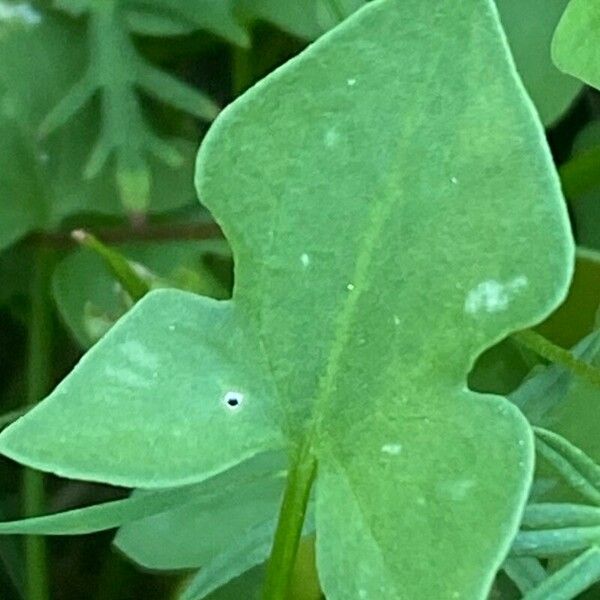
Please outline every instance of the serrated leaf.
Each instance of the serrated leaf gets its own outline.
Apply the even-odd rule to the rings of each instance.
[[[519,72],[544,124],[548,126],[557,120],[569,107],[582,88],[582,84],[575,79],[558,71],[551,60],[551,42],[554,31],[569,0],[496,0],[501,19]]]
[[[379,0],[368,5],[226,109],[205,140],[198,158],[197,189],[231,241],[237,267],[233,300],[219,303],[178,292],[152,292],[101,340],[51,397],[0,435],[1,451],[21,462],[74,477],[150,487],[198,481],[267,448],[287,447],[292,460],[300,443],[317,459],[316,508],[318,569],[327,598],[484,597],[516,531],[532,477],[531,431],[522,415],[502,397],[475,394],[466,389],[466,375],[476,356],[511,331],[539,322],[564,297],[571,272],[573,249],[558,181],[539,125],[514,73],[493,7],[487,0],[443,1],[434,10],[420,1]]]
[[[599,21],[600,15],[600,3],[596,0],[570,0],[568,5],[556,29],[552,43],[552,58],[559,69],[576,77],[595,88],[600,89],[600,50],[597,42],[600,31]]]

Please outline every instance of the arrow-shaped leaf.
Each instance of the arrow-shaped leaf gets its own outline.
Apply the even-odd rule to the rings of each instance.
[[[197,182],[200,195],[223,227],[237,259],[234,299],[220,303],[179,292],[155,292],[146,297],[88,355],[51,397],[0,435],[1,451],[22,462],[73,477],[150,487],[198,481],[268,447],[287,447],[292,465],[280,523],[275,550],[297,537],[315,461],[318,465],[316,495],[318,568],[327,598],[484,598],[514,536],[531,479],[533,447],[530,428],[517,409],[501,397],[471,393],[465,378],[477,354],[510,332],[538,321],[563,299],[571,272],[573,249],[558,183],[541,129],[513,69],[493,6],[488,0],[442,1],[433,7],[418,0],[375,0],[224,111],[205,140],[198,159]]]

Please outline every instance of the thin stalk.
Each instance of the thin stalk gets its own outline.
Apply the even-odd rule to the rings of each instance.
[[[559,364],[567,368],[574,374],[579,376],[593,384],[600,387],[600,370],[577,358],[569,351],[554,344],[539,334],[531,330],[524,330],[513,334],[512,338],[525,347],[530,349],[541,357],[554,363]]]
[[[27,372],[27,405],[32,405],[40,401],[50,388],[51,378],[51,335],[52,319],[49,292],[49,285],[52,257],[50,252],[41,245],[37,251],[30,291],[31,311],[29,327],[29,342]],[[37,536],[28,536],[25,541],[26,600],[49,600],[49,584],[46,555],[46,546],[44,538]],[[34,516],[44,513],[45,506],[43,473],[27,469],[24,473],[23,486],[23,509],[26,516]]]
[[[316,471],[316,460],[307,444],[300,450],[297,460],[288,473],[287,483],[271,554],[268,564],[263,595],[263,600],[287,600],[291,582],[307,506]]]
[[[235,46],[232,49],[232,88],[233,96],[237,97],[252,85],[254,79],[254,75],[252,63],[251,50],[247,48],[242,48]]]
[[[93,251],[100,257],[115,279],[121,284],[123,288],[129,295],[133,301],[137,302],[147,294],[150,290],[150,286],[136,271],[134,267],[123,255],[107,246],[91,234],[83,230],[74,230],[72,234],[73,239],[83,246]]]

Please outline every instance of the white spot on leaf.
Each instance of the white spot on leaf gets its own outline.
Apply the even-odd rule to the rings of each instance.
[[[452,184],[458,184],[458,178],[456,176],[452,176],[450,180]]]
[[[395,325],[395,326],[399,326],[401,322],[399,317],[396,315],[393,316],[393,321]]]
[[[398,455],[402,452],[402,448],[401,444],[395,443],[387,443],[389,444],[384,444],[381,448],[381,452],[386,454],[393,455]]]
[[[331,148],[337,144],[339,140],[340,136],[335,128],[331,128],[326,132],[324,140],[326,146]]]
[[[521,290],[527,286],[528,282],[526,277],[522,275],[513,279],[507,283],[502,283],[496,280],[492,279],[484,281],[479,284],[469,292],[465,301],[464,310],[470,314],[474,314],[482,312],[491,313],[495,313],[505,311],[508,307],[510,302]]]
[[[348,283],[347,286],[346,285],[348,291],[353,291],[355,288],[354,284],[350,283]]]
[[[310,258],[308,254],[307,253],[303,253],[300,258],[302,264],[305,268],[309,266],[310,262]]]
[[[347,79],[347,85],[349,86],[353,86],[355,85],[357,80],[354,78],[351,78]]]

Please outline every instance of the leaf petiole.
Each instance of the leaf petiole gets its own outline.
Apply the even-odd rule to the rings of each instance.
[[[577,358],[569,351],[554,344],[541,335],[532,330],[523,330],[512,335],[513,339],[525,347],[533,351],[541,357],[554,363],[562,365],[567,368],[576,375],[579,376],[593,384],[600,387],[600,370]]]
[[[311,489],[316,473],[317,464],[309,444],[305,444],[300,450],[294,465],[290,468],[270,558],[268,563],[263,594],[263,600],[286,600],[290,584]]]

